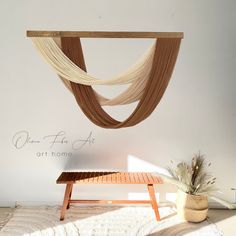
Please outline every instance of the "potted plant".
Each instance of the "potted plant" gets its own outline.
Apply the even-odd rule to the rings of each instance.
[[[195,155],[192,159],[190,164],[183,162],[177,163],[176,166],[172,160],[171,165],[167,168],[169,175],[158,173],[157,175],[161,176],[164,180],[166,182],[172,183],[178,187],[176,203],[177,211],[178,215],[182,218],[187,221],[194,222],[200,222],[206,219],[207,215],[208,207],[208,199],[209,197],[218,202],[222,204],[228,208],[233,209],[234,207],[233,205],[223,200],[212,195],[213,192],[216,191],[215,184],[216,178],[211,175],[207,170],[211,164],[206,162],[204,156],[199,153]]]

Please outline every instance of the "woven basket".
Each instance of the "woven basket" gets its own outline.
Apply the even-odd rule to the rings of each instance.
[[[190,222],[200,222],[206,219],[208,210],[208,200],[207,196],[203,195],[194,195],[188,194],[180,190],[178,190],[177,194],[177,198],[176,202],[177,210],[178,215],[183,219]]]

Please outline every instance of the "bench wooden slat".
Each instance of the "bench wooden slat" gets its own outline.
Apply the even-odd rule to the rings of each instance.
[[[141,173],[145,182],[145,183],[149,182],[148,178],[147,177],[147,173]]]
[[[137,173],[134,173],[134,175],[135,183],[139,183],[139,181]]]
[[[104,172],[103,173],[101,177],[102,177],[102,183],[105,183],[106,181],[106,176]]]
[[[93,182],[93,178],[92,175],[93,177],[93,172],[89,172],[88,177],[88,182],[92,183]]]
[[[154,176],[150,173],[148,173],[148,176],[150,176],[150,178],[152,181],[152,183],[156,183],[154,182],[159,183],[159,179],[157,178],[155,177],[157,176]]]
[[[121,177],[122,184],[124,181],[124,183],[128,183],[128,180],[127,182],[125,174],[126,173],[122,172],[120,173]]]
[[[92,172],[89,172],[88,175],[88,182],[90,182],[91,184],[92,180]]]
[[[112,181],[112,183],[116,183],[116,179],[114,173],[111,175]]]
[[[149,183],[153,183],[153,179],[151,175],[148,173],[146,175],[149,181]]]
[[[107,180],[110,184],[112,182],[111,173],[110,171],[107,176],[107,177],[108,180]]]
[[[135,181],[133,173],[128,173],[132,184],[133,183],[135,182]]]
[[[122,183],[121,174],[120,172],[117,172],[117,183],[120,183],[118,184]]]
[[[102,183],[102,172],[100,172],[97,180],[98,180],[98,183]]]
[[[141,177],[140,173],[137,173],[136,175],[139,183],[143,183],[142,176]]]
[[[87,175],[86,178],[87,176],[86,180],[88,184],[90,181],[90,179],[91,173],[89,172],[87,172]]]
[[[83,183],[88,184],[86,183],[97,184],[112,184],[110,183],[119,184],[156,184],[163,183],[162,179],[156,176],[154,176],[150,173],[142,172],[62,172],[62,173],[57,180],[57,183],[60,184],[72,182],[75,183]]]
[[[81,174],[80,179],[85,180],[87,177],[87,173],[89,172],[84,171],[86,172],[82,172],[82,176]]]
[[[129,182],[130,184],[130,180],[129,176],[125,171],[124,176],[125,174],[125,178],[128,184]]]
[[[81,181],[81,180],[83,173],[82,172],[78,172],[76,178],[76,183]]]

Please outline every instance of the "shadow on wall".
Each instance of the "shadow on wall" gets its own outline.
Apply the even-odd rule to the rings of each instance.
[[[84,152],[80,152],[79,154],[71,156],[64,165],[64,171],[115,171],[126,170],[127,165],[127,161],[126,157],[118,156],[120,157],[113,155],[115,154],[103,153],[99,152],[99,156],[95,153],[91,152],[90,153]]]
[[[167,171],[163,168],[159,166],[153,164],[149,162],[143,160],[137,157],[132,155],[128,155],[127,160],[127,170],[130,172],[157,172],[165,174]],[[175,186],[165,183],[166,184],[159,185],[155,185],[156,197],[158,202],[175,202],[176,198],[176,193],[177,189]],[[144,198],[148,199],[149,197],[148,193],[146,192],[135,192],[131,193],[128,193],[128,198],[131,199],[136,199],[136,198],[140,199],[140,198],[144,199]]]

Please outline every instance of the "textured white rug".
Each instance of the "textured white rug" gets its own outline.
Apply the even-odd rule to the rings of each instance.
[[[79,235],[84,236],[133,236],[156,235],[174,236],[192,235],[217,236],[222,235],[215,225],[207,221],[197,224],[181,222],[176,215],[174,208],[164,207],[159,209],[162,220],[159,222],[156,221],[153,211],[151,207],[135,207],[101,206],[82,206],[78,207],[73,206],[67,211],[65,221],[59,221],[60,207],[53,207],[43,206],[41,207],[18,207],[14,212],[5,226],[1,229],[0,234],[2,236],[28,235],[35,236],[62,236],[66,235],[71,236],[75,236]]]

